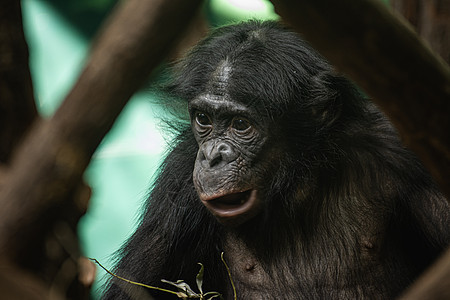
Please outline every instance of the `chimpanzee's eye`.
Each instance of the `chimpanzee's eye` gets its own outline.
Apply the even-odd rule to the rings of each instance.
[[[201,126],[203,127],[206,126],[211,126],[211,122],[209,118],[205,113],[201,112],[197,112],[195,116],[196,123]]]
[[[238,131],[244,131],[248,130],[251,126],[251,125],[246,119],[240,118],[235,118],[232,122],[232,128],[233,128]]]

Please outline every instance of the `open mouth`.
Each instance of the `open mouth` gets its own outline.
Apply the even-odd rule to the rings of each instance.
[[[228,218],[238,216],[246,213],[250,211],[255,205],[257,201],[257,194],[256,190],[248,190],[242,192],[232,193],[211,198],[202,200],[203,204],[215,215],[221,218]]]
[[[248,190],[248,191],[230,194],[220,197],[212,199],[208,201],[209,205],[213,206],[217,209],[221,209],[225,210],[230,209],[235,209],[243,205],[248,201],[250,196],[251,190]]]

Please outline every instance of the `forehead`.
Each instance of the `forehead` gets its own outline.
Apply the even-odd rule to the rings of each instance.
[[[213,94],[209,93],[205,93],[189,101],[189,110],[201,110],[209,113],[224,112],[232,114],[248,114],[251,110],[248,106],[242,103],[232,100],[228,94],[222,95]]]
[[[231,82],[231,80],[234,69],[231,63],[228,59],[222,60],[211,74],[209,79],[205,85],[205,91],[193,99],[189,101],[189,109],[191,110],[196,109],[211,113],[220,112],[225,112],[231,114],[237,114],[248,113],[250,110],[249,106],[231,96],[230,90],[233,89]]]
[[[216,69],[212,72],[211,77],[207,83],[206,88],[215,94],[220,95],[224,95],[229,94],[230,82],[231,77],[233,70],[232,66],[228,59],[225,59],[219,63]]]

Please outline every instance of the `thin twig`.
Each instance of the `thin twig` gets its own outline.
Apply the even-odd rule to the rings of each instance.
[[[221,255],[221,259],[225,266],[227,270],[228,274],[233,290],[234,296],[234,300],[237,300],[237,295],[235,287],[231,274],[230,270],[226,262],[225,261],[223,255],[224,257],[224,252],[222,252]]]
[[[175,295],[179,297],[179,295],[177,292],[161,288],[148,285],[130,280],[117,275],[113,273],[103,266],[97,259],[93,258],[89,258],[90,260],[94,262],[98,265],[109,274],[119,279],[134,285],[136,285],[151,289],[157,290],[170,293]]]

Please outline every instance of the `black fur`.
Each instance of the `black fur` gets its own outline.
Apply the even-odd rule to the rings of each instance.
[[[238,228],[230,229],[220,225],[199,200],[192,181],[192,172],[198,147],[188,123],[182,126],[173,148],[166,158],[150,195],[142,223],[123,249],[116,271],[121,276],[146,284],[168,287],[160,279],[175,281],[181,278],[194,287],[199,262],[205,265],[205,291],[219,291],[229,300],[233,296],[225,268],[219,257],[223,250],[237,288],[238,299],[354,299],[363,298],[386,299],[395,297],[410,284],[437,256],[450,243],[450,206],[414,155],[404,148],[389,122],[373,104],[360,95],[348,81],[334,72],[331,66],[295,34],[276,23],[255,21],[219,29],[198,45],[176,69],[177,75],[167,89],[172,101],[179,99],[182,104],[173,106],[186,109],[187,101],[206,91],[212,74],[223,60],[227,59],[233,67],[228,89],[231,98],[256,108],[262,119],[273,121],[273,145],[283,145],[286,152],[263,189],[268,198],[262,213]],[[112,279],[103,299],[129,299],[130,295],[143,295],[149,291]],[[174,299],[171,294],[150,292],[158,299]]]

